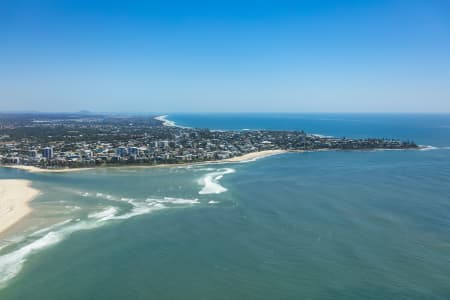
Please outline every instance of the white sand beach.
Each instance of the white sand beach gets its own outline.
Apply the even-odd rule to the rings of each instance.
[[[167,119],[168,115],[163,115],[155,117],[154,118],[154,119],[159,121],[163,122],[162,126],[175,127],[179,127],[177,126],[176,126],[175,122],[171,121]]]
[[[92,168],[66,168],[46,169],[33,166],[17,165],[0,165],[0,167],[11,168],[18,169],[30,172],[31,173],[60,173],[73,172],[89,170],[94,169]]]
[[[0,181],[0,234],[15,224],[32,211],[28,203],[39,194],[39,191],[30,186],[31,182],[27,180],[5,179]]]
[[[284,153],[288,152],[285,150],[262,150],[264,151],[254,152],[248,153],[243,155],[234,157],[227,159],[216,161],[219,162],[242,162],[254,160],[261,158]]]
[[[168,164],[146,165],[119,166],[116,168],[150,168],[173,167],[185,166],[198,165],[217,164],[228,163],[232,163],[247,162],[270,156],[275,155],[286,153],[292,151],[284,150],[265,150],[257,152],[253,152],[230,158],[218,160],[213,160],[194,162],[189,163],[189,162],[184,163]]]
[[[235,163],[251,161],[265,157],[285,153],[290,151],[284,150],[262,150],[264,151],[253,152],[230,158],[227,159],[206,161],[190,163],[188,162],[184,163],[168,164],[146,165],[132,165],[126,166],[122,165],[102,167],[88,168],[71,168],[49,169],[45,169],[33,166],[17,165],[0,165],[0,167],[12,168],[27,171],[31,173],[58,173],[75,172],[91,170],[99,169],[114,168],[120,169],[123,168],[148,168],[169,167],[173,167],[186,165],[190,165],[218,163]]]

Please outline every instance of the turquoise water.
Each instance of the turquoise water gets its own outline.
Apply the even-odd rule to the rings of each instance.
[[[395,130],[403,136],[417,134],[416,142],[437,147],[431,151],[393,151],[293,153],[269,157],[249,163],[168,168],[100,170],[61,174],[28,174],[18,170],[0,169],[0,178],[28,178],[44,193],[33,202],[34,212],[28,221],[30,228],[23,233],[15,232],[1,242],[5,247],[0,250],[0,280],[9,274],[11,278],[3,281],[0,299],[310,299],[449,299],[450,293],[450,155],[450,116],[403,116]],[[379,132],[394,125],[386,121],[385,116],[373,117],[373,128],[361,128],[357,125],[345,135],[352,136],[364,131]],[[341,130],[330,125],[330,132],[313,131],[330,135]],[[45,231],[35,232],[54,223],[60,224]],[[195,122],[183,123],[175,117],[182,125],[199,126]],[[185,116],[204,122],[201,116]],[[262,126],[262,115],[254,125]]]

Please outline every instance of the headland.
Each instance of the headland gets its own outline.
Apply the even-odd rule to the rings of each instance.
[[[44,114],[17,115],[12,114],[0,119],[0,163],[5,166],[9,166],[33,172],[69,172],[100,167],[111,167],[140,166],[151,167],[171,166],[183,164],[240,162],[251,160],[270,155],[288,152],[336,150],[398,150],[421,149],[414,142],[395,139],[375,138],[352,138],[323,136],[302,131],[272,130],[249,130],[217,131],[201,128],[179,127],[165,116],[112,115],[105,114],[91,115]]]

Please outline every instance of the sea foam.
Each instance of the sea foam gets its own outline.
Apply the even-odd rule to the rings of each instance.
[[[41,238],[13,252],[7,254],[0,257],[0,285],[2,285],[9,280],[15,276],[21,269],[25,261],[27,256],[34,252],[38,250],[49,246],[55,244],[61,240],[61,236],[57,233],[53,232],[49,232]]]
[[[199,199],[195,198],[195,199],[174,198],[175,197],[164,197],[163,199],[159,200],[155,200],[156,202],[161,203],[181,204],[197,204],[199,203]]]
[[[101,222],[101,221],[105,221],[111,219],[117,212],[118,211],[116,207],[108,207],[108,208],[99,212],[93,213],[88,215],[88,218],[92,219],[96,219]]]
[[[3,287],[6,282],[18,274],[19,271],[21,270],[29,255],[53,245],[63,240],[67,236],[76,231],[90,229],[97,227],[99,223],[82,221],[73,223],[58,230],[48,232],[44,235],[30,243],[25,245],[18,249],[2,256],[0,256],[0,287]]]
[[[423,151],[436,150],[437,150],[441,148],[429,145],[420,145],[420,147],[423,147],[419,150]]]
[[[103,226],[111,221],[128,219],[136,216],[150,213],[157,210],[168,208],[165,204],[169,203],[172,205],[190,205],[199,203],[199,199],[190,199],[166,197],[159,199],[148,199],[144,201],[138,201],[132,198],[118,197],[100,193],[96,193],[95,196],[101,198],[114,201],[121,201],[126,202],[132,205],[131,209],[124,212],[116,206],[109,206],[99,211],[89,214],[86,219],[82,220],[78,218],[74,220],[70,219],[39,230],[16,242],[14,244],[20,245],[26,240],[30,239],[33,240],[13,251],[0,256],[0,288],[4,287],[7,282],[18,274],[30,255],[56,244],[63,240],[74,232],[93,229]],[[4,247],[11,245],[11,244],[3,246]]]
[[[220,186],[220,181],[223,177],[223,176],[227,174],[234,173],[235,171],[234,169],[230,168],[225,168],[221,169],[216,170],[218,171],[208,173],[204,176],[198,180],[198,183],[203,186],[201,190],[200,189],[199,194],[219,194],[227,191],[227,189],[221,185]]]

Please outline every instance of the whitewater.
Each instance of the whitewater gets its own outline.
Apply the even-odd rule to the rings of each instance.
[[[29,256],[36,252],[56,244],[62,241],[73,233],[78,231],[94,229],[106,225],[110,222],[116,220],[125,220],[137,216],[150,213],[159,210],[184,205],[194,205],[200,203],[198,199],[188,199],[169,197],[165,197],[161,199],[153,199],[149,198],[144,201],[139,201],[135,199],[119,197],[101,193],[96,193],[94,197],[103,198],[112,201],[121,201],[132,205],[132,209],[123,213],[119,207],[109,206],[99,211],[88,214],[87,218],[83,220],[79,219],[70,219],[39,230],[30,234],[29,238],[34,240],[9,253],[0,256],[0,287],[4,286],[6,282],[18,274]],[[83,197],[87,197],[88,193],[82,192]]]
[[[0,288],[5,287],[10,280],[19,274],[29,258],[36,253],[42,251],[63,241],[75,232],[97,229],[109,224],[166,209],[185,208],[204,204],[209,205],[221,203],[214,199],[206,199],[165,196],[159,197],[142,197],[141,199],[132,197],[125,197],[121,195],[103,192],[87,191],[64,188],[64,192],[72,195],[79,200],[68,201],[63,199],[56,202],[62,205],[61,217],[66,215],[67,219],[34,231],[24,236],[18,235],[9,238],[7,243],[0,248]],[[197,193],[201,195],[218,194],[228,191],[220,182],[224,175],[234,173],[235,169],[227,168],[219,168],[191,167],[183,170],[200,176],[197,181],[200,187]],[[97,204],[92,208],[86,209],[84,202]]]

